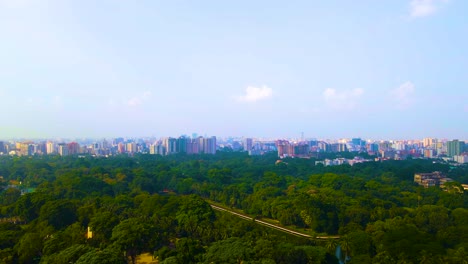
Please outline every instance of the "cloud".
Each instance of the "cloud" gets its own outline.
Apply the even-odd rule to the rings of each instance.
[[[145,92],[139,95],[133,97],[125,101],[125,105],[132,107],[140,106],[141,105],[150,98],[152,94],[151,91],[145,91]]]
[[[390,91],[390,94],[395,101],[396,103],[396,107],[400,109],[404,109],[409,107],[413,101],[413,95],[415,91],[415,86],[412,82],[408,81],[396,88]]]
[[[448,0],[412,0],[410,3],[410,16],[414,18],[423,17],[429,16],[435,14],[440,7],[448,2]]]
[[[327,88],[322,94],[326,104],[335,109],[340,110],[346,110],[355,109],[358,99],[364,94],[364,90],[361,88],[351,89],[353,90],[338,91],[332,88]]]
[[[255,102],[269,98],[271,98],[273,94],[273,92],[272,88],[270,88],[264,85],[265,86],[259,87],[248,86],[245,91],[245,94],[236,98],[241,102]]]

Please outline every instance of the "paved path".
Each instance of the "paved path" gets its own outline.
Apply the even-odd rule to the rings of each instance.
[[[261,220],[255,219],[255,221],[252,217],[242,214],[238,213],[228,209],[215,205],[210,203],[210,206],[215,210],[227,212],[236,216],[242,219],[252,221],[254,220],[256,224],[257,223],[268,227],[274,229],[287,233],[301,237],[310,238],[315,238],[310,235],[303,233],[299,232],[286,228],[266,222]],[[316,239],[336,239],[341,238],[338,236],[317,236]]]

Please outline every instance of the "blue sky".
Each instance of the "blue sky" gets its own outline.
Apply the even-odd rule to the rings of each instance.
[[[186,1],[50,0],[0,0],[0,138],[19,137],[65,137],[174,136],[196,132],[202,135],[269,137],[299,137],[302,131],[306,137],[327,138],[359,137],[378,139],[397,139],[430,137],[468,139],[468,0],[314,1]]]

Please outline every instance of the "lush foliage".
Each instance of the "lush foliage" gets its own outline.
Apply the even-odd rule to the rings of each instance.
[[[468,195],[459,184],[468,182],[468,167],[456,167],[424,160],[386,161],[328,167],[316,166],[313,159],[288,159],[278,162],[274,154],[254,157],[241,153],[220,152],[216,155],[176,155],[164,157],[151,155],[141,155],[133,157],[119,156],[110,158],[41,156],[37,157],[0,157],[0,174],[3,178],[0,196],[0,263],[122,263],[135,261],[135,257],[142,252],[152,252],[164,263],[336,263],[335,250],[338,244],[343,254],[339,257],[351,263],[463,263],[468,253]],[[266,218],[315,236],[338,235],[341,239],[299,239],[223,213],[214,212],[204,199],[220,203],[253,216]],[[428,172],[438,170],[457,181],[446,184],[446,192],[437,187],[425,189],[412,183],[414,172]],[[30,187],[38,187],[34,192],[22,195],[20,191]],[[93,230],[93,237],[87,240],[85,235],[88,225]],[[17,184],[19,188],[7,188],[7,184]]]

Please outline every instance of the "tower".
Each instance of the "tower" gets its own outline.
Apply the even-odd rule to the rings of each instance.
[[[463,152],[465,147],[465,143],[464,141],[460,141],[457,139],[450,141],[447,142],[447,154],[449,157],[453,157],[454,156],[459,155]]]

